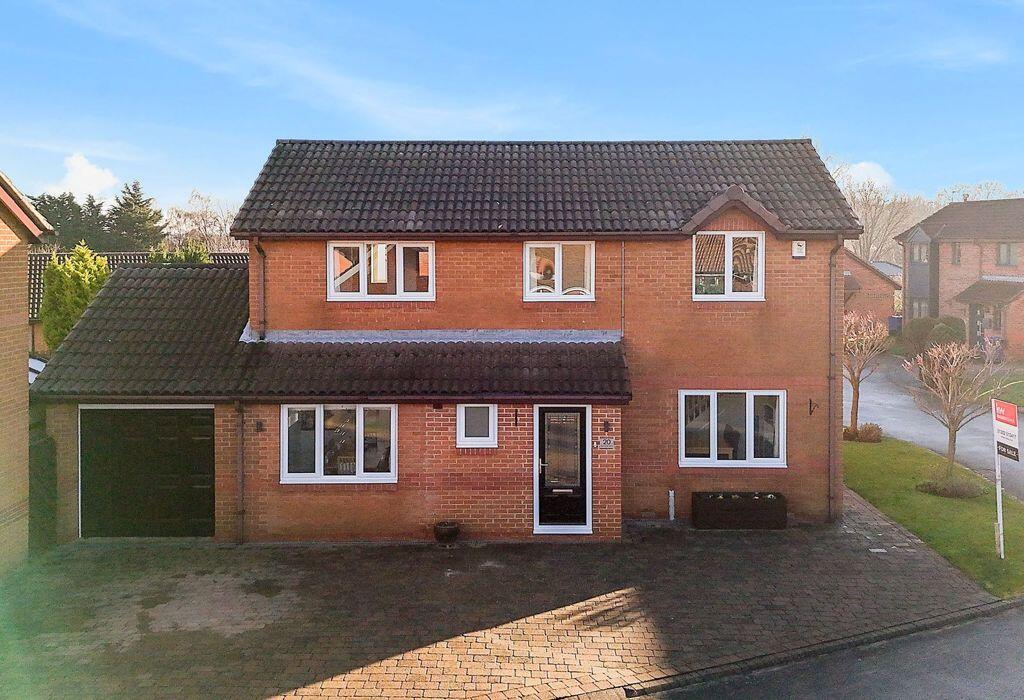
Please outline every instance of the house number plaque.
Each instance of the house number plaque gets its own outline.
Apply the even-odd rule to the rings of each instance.
[[[611,437],[600,437],[595,441],[594,446],[599,449],[613,449],[615,444],[615,438]]]

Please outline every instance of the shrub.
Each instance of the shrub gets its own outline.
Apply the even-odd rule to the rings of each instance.
[[[938,317],[938,323],[946,326],[952,330],[956,334],[955,342],[966,342],[967,334],[966,322],[962,318],[955,316],[947,315]]]
[[[208,250],[201,242],[188,240],[173,251],[164,245],[151,251],[149,257],[149,262],[154,263],[207,263],[211,261]]]
[[[967,499],[978,497],[986,492],[984,484],[975,481],[958,478],[923,481],[915,487],[917,491],[946,498]]]
[[[902,335],[903,342],[909,355],[914,356],[921,354],[927,351],[931,345],[929,341],[929,337],[936,324],[938,323],[937,319],[929,317],[913,318],[905,324]]]
[[[881,442],[882,436],[882,429],[878,424],[870,423],[860,425],[858,432],[858,441],[868,443],[877,443]]]
[[[78,245],[64,262],[58,262],[54,255],[43,272],[44,290],[40,308],[40,314],[44,337],[51,350],[55,351],[73,327],[90,302],[100,290],[110,274],[106,259],[95,254],[83,243]]]
[[[950,343],[961,343],[964,341],[959,338],[957,332],[952,328],[942,323],[937,323],[932,329],[928,336],[928,344],[929,348]]]
[[[858,441],[859,433],[857,429],[852,428],[848,426],[843,426],[843,440],[848,441]]]

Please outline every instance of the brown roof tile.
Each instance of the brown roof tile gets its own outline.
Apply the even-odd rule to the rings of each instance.
[[[1014,299],[1024,291],[1024,282],[1008,280],[989,280],[981,279],[974,283],[955,297],[956,302],[967,304],[1003,305]]]
[[[947,205],[907,231],[897,236],[897,240],[903,240],[919,225],[929,237],[945,240],[1024,240],[1024,198],[1016,199],[986,200],[955,202]]]

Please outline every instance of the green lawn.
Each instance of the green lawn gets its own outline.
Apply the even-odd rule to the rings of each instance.
[[[1020,406],[1024,406],[1024,371],[1016,372],[1010,377],[1009,381],[1020,381],[1023,383],[1012,386],[1001,392],[997,397],[1004,400],[1011,401]]]
[[[998,559],[995,546],[994,525],[996,517],[994,487],[990,486],[984,495],[968,500],[949,499],[918,492],[914,486],[932,475],[944,460],[934,453],[906,442],[887,438],[877,444],[844,442],[844,462],[847,485],[889,516],[917,535],[931,547],[993,594],[1004,597],[1024,594],[1024,505],[1004,492],[1004,508],[1006,560]],[[977,475],[963,468],[965,478],[981,480]]]

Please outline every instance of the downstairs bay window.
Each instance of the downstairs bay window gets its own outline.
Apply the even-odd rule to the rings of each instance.
[[[312,405],[286,405],[281,407],[281,483],[393,483],[397,481],[397,405]]]
[[[786,391],[682,390],[679,394],[679,466],[724,467],[786,467]]]

